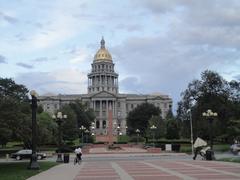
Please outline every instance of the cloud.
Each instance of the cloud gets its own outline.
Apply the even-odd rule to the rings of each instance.
[[[24,84],[28,89],[35,89],[40,94],[50,93],[73,94],[77,94],[86,93],[87,89],[87,74],[84,73],[76,69],[58,69],[58,70],[51,72],[36,72],[22,73],[18,74],[16,78],[16,82]]]
[[[143,30],[143,27],[139,24],[121,24],[123,23],[116,25],[115,28],[117,29],[121,29],[125,30],[129,32],[139,31]]]
[[[70,58],[69,62],[73,64],[82,63],[86,62],[87,61],[91,58],[92,54],[89,53],[87,49],[81,48],[74,48],[69,51],[71,57]]]
[[[53,61],[57,59],[57,57],[38,57],[36,58],[31,60],[32,62],[39,63]]]
[[[10,16],[2,12],[0,12],[0,19],[2,19],[7,22],[11,24],[14,24],[18,22],[17,18]]]
[[[52,8],[47,11],[46,12],[45,16],[47,20],[47,23],[39,23],[35,24],[38,28],[31,36],[30,38],[31,40],[30,44],[35,48],[39,49],[43,49],[59,45],[64,42],[72,38],[88,27],[88,22],[87,22],[83,20],[76,19],[76,18],[72,16],[73,13],[80,10],[81,6],[84,3],[76,1],[71,3],[66,2],[68,1],[64,1],[60,3],[55,3],[51,4]]]
[[[120,79],[119,85],[121,89],[122,92],[129,92],[133,93],[142,94],[140,93],[142,89],[142,84],[137,77],[131,76],[129,76],[125,78],[121,80]]]
[[[0,55],[0,64],[3,63],[3,64],[7,64],[6,59],[3,55]]]
[[[238,74],[233,77],[239,81],[240,81],[240,74]]]
[[[22,42],[28,39],[24,36],[24,34],[23,33],[19,33],[14,36],[18,41]]]
[[[131,76],[119,82],[124,87],[120,87],[121,90],[132,92],[136,90],[142,93],[162,92],[162,94],[169,94],[173,97],[175,106],[180,97],[180,92],[187,88],[188,83],[199,76],[202,71],[209,69],[217,70],[219,72],[222,68],[227,69],[227,67],[236,66],[239,61],[239,52],[229,49],[212,47],[210,46],[201,46],[197,44],[189,44],[183,43],[181,38],[172,39],[171,34],[167,37],[158,36],[146,37],[133,37],[129,38],[119,45],[112,48],[112,52],[118,61],[116,67],[118,71],[127,73],[131,72]],[[121,73],[119,75],[121,79]]]
[[[16,63],[16,65],[27,69],[33,69],[34,67],[33,66],[28,64],[22,63],[18,62],[20,63]]]

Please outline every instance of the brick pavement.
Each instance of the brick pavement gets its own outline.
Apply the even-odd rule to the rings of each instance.
[[[163,179],[172,180],[179,179],[192,180],[199,179],[203,180],[216,179],[236,180],[240,179],[240,165],[238,164],[217,162],[218,161],[206,161],[174,160],[148,160],[146,161],[126,161],[92,162],[85,162],[80,165],[81,168],[76,176],[73,180],[115,180],[119,179],[128,180],[145,180],[143,179],[152,180]]]

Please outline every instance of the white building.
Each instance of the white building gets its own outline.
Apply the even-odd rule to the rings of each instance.
[[[108,109],[111,108],[113,113],[113,125],[117,125],[120,126],[120,130],[124,135],[126,132],[126,119],[128,112],[129,112],[140,104],[147,102],[153,104],[161,109],[162,115],[164,119],[167,113],[172,107],[172,99],[168,95],[154,94],[150,95],[128,94],[123,94],[119,93],[118,75],[115,71],[114,63],[113,63],[111,55],[105,47],[105,42],[102,38],[100,48],[95,55],[92,65],[92,69],[88,76],[88,94],[70,95],[44,96],[39,97],[40,103],[43,107],[43,109],[51,114],[55,113],[62,105],[75,101],[77,99],[86,104],[93,109],[94,109],[96,117],[95,122],[95,133],[104,135],[107,133],[108,119]]]

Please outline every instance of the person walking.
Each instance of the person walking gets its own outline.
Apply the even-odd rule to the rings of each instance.
[[[195,142],[193,146],[194,148],[194,155],[193,159],[194,161],[199,153],[202,157],[202,154],[200,152],[203,148],[203,147],[207,145],[207,143],[202,139],[198,137]]]

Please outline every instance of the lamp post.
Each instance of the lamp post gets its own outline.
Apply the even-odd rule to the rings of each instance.
[[[80,129],[81,133],[81,142],[83,146],[84,141],[83,143],[84,139],[84,132],[86,128],[82,125],[79,129]]]
[[[192,154],[193,156],[194,152],[193,141],[193,129],[192,120],[192,116],[191,109],[189,109],[188,108],[187,113],[189,113],[190,126],[191,140]]]
[[[117,126],[117,134],[119,135],[120,130],[120,126]]]
[[[58,151],[57,158],[56,162],[63,162],[62,157],[62,155],[60,151],[61,150],[62,142],[62,133],[61,124],[63,123],[63,119],[67,119],[67,115],[62,115],[62,112],[57,112],[57,116],[55,115],[52,116],[52,117],[56,122],[58,125]]]
[[[213,132],[212,127],[214,117],[216,117],[219,115],[215,112],[211,112],[213,111],[210,109],[206,110],[208,111],[202,113],[202,116],[207,118],[209,120],[210,130],[210,144],[211,142],[210,146],[212,150],[213,148],[213,143],[212,130]]]
[[[140,130],[138,129],[137,128],[135,132],[137,133],[137,145],[139,141],[139,136]]]
[[[32,153],[30,161],[29,168],[28,166],[29,169],[38,170],[40,167],[37,161],[36,147],[37,145],[37,127],[36,118],[37,102],[37,95],[36,91],[32,90],[31,92],[30,90],[31,99],[32,97],[31,101],[32,117]]]
[[[91,124],[91,132],[94,133],[95,133],[95,123],[93,121]]]
[[[153,132],[153,145],[155,148],[155,130],[158,128],[154,125],[153,124],[150,128]]]

